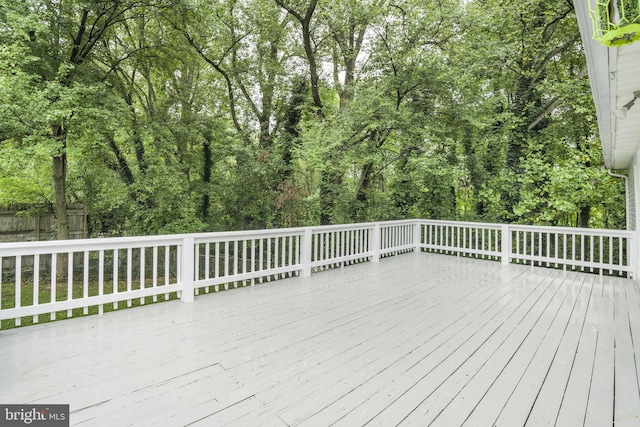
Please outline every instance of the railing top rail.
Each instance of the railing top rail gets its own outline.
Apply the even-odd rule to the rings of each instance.
[[[248,238],[262,238],[274,236],[288,236],[303,235],[305,228],[301,227],[299,228],[267,229],[257,230],[247,230],[237,231],[217,232],[199,233],[188,235],[188,236],[193,237],[196,243],[231,240],[235,238],[245,239]]]
[[[314,233],[323,230],[334,231],[338,231],[352,229],[366,229],[374,227],[375,224],[379,224],[382,226],[407,225],[414,224],[420,220],[416,219],[411,219],[407,220],[393,220],[389,221],[369,222],[362,223],[340,224],[332,225],[314,226],[310,227]]]
[[[79,252],[89,250],[112,249],[122,249],[130,247],[153,246],[178,245],[182,244],[183,238],[177,235],[163,235],[159,236],[146,236],[102,238],[79,239],[25,242],[0,243],[0,256],[6,256],[27,255],[47,253]]]
[[[448,226],[480,228],[498,230],[506,226],[511,230],[520,231],[542,231],[559,234],[578,234],[596,236],[605,236],[627,238],[633,238],[634,232],[625,230],[595,229],[548,226],[538,226],[515,224],[504,224],[473,222],[464,222],[441,220],[410,219],[390,221],[331,225],[275,229],[250,230],[167,235],[100,238],[30,242],[0,243],[0,256],[5,257],[9,256],[88,251],[171,245],[181,245],[186,237],[193,238],[196,243],[212,242],[236,239],[242,239],[261,238],[275,236],[293,236],[300,235],[309,230],[314,233],[326,231],[337,231],[370,229],[377,224],[383,227],[388,226],[419,224],[430,224]]]
[[[427,224],[446,225],[455,226],[480,227],[490,229],[502,229],[503,224],[490,223],[476,222],[468,222],[448,220],[428,220],[422,219],[424,220],[420,220],[419,219],[420,223]]]
[[[512,230],[541,231],[547,231],[555,233],[597,235],[621,237],[633,237],[634,233],[633,231],[626,230],[604,229],[583,228],[575,227],[541,226],[536,225],[514,224],[485,223],[481,222],[468,222],[444,220],[424,220],[418,220],[424,224],[432,224],[458,226],[479,227],[493,229],[499,229],[505,226]]]
[[[305,230],[309,229],[313,232],[325,231],[336,231],[372,228],[377,222],[383,226],[388,226],[408,224],[414,224],[419,220],[413,219],[408,220],[396,220],[375,222],[355,223],[327,225],[273,229],[254,230],[232,231],[192,234],[196,241],[204,239],[225,239],[231,237],[245,237],[253,235],[259,236],[274,235],[299,235],[303,234]]]
[[[633,237],[634,233],[633,231],[625,230],[603,229],[582,228],[574,227],[541,226],[514,224],[508,224],[509,228],[513,230],[534,231],[547,231],[558,234],[573,234],[596,235],[622,237]]]
[[[59,240],[31,242],[22,242],[0,243],[0,257],[53,253],[78,252],[105,249],[121,249],[132,247],[174,245],[181,245],[185,237],[192,237],[196,243],[211,242],[236,239],[259,238],[274,236],[287,236],[302,235],[307,228],[315,232],[322,230],[335,231],[343,230],[364,229],[372,227],[374,223],[349,224],[275,229],[249,230],[167,235],[98,238]],[[389,221],[388,224],[401,223],[411,223],[411,220],[403,221]]]

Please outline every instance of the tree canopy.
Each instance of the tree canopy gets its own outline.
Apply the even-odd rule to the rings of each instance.
[[[66,238],[66,204],[80,202],[88,208],[91,235],[146,234],[294,226],[418,217],[613,228],[624,228],[624,184],[604,169],[583,52],[571,0],[434,0],[231,0],[202,2],[190,0],[0,0],[0,204],[46,204],[56,214],[58,238]]]

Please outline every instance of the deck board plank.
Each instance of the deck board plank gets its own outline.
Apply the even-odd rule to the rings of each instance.
[[[640,424],[640,389],[638,381],[636,362],[634,355],[628,306],[627,291],[628,287],[615,287],[614,292],[614,316],[615,336],[614,349],[615,371],[615,379],[614,392],[615,396],[614,421],[616,427],[623,426],[636,426]]]
[[[495,350],[489,357],[478,372],[450,405],[445,408],[434,421],[433,425],[461,425],[470,420],[480,417],[493,423],[508,396],[515,386],[521,370],[527,366],[530,354],[538,345],[541,338],[540,333],[546,331],[547,326],[537,327],[550,305],[555,306],[564,300],[558,297],[558,292],[567,281],[561,273],[551,280],[544,282],[544,292],[531,299],[516,312],[506,320],[504,331]],[[526,343],[528,339],[532,340],[531,344]],[[504,386],[501,382],[506,382],[508,386]],[[550,321],[553,316],[547,316]]]
[[[601,286],[597,286],[601,281],[595,275],[593,278],[588,278],[589,282],[587,286],[591,288],[591,293],[581,330],[570,376],[564,394],[556,422],[558,426],[583,425],[586,418],[586,411],[593,375],[593,371],[597,342],[597,330],[589,319],[597,318],[597,296],[601,294]]]
[[[338,421],[345,424],[367,421],[367,416],[374,416],[377,410],[394,395],[403,391],[403,387],[396,384],[396,379],[411,372],[420,372],[418,365],[428,354],[427,340],[421,343],[412,342],[407,345],[398,346],[393,353],[382,352],[383,356],[371,362],[365,369],[378,369],[363,378],[358,380],[353,380],[354,386],[345,394],[321,409],[306,420],[303,424],[314,425],[324,425]],[[456,300],[456,307],[452,307],[447,311],[448,320],[451,324],[458,319],[463,320],[467,316],[466,323],[479,319],[471,316],[496,304],[498,289],[491,290],[488,286],[489,297],[475,302],[471,301],[465,304],[463,300]],[[459,329],[448,330],[448,338],[444,335],[442,330],[438,331],[442,339],[451,339]],[[447,318],[443,316],[439,324],[445,322]],[[351,417],[356,417],[357,421],[347,417],[354,411]],[[461,333],[458,338],[462,337]]]
[[[457,339],[450,339],[437,347],[421,345],[417,350],[409,349],[400,351],[399,354],[405,356],[399,364],[397,360],[385,360],[383,367],[377,363],[368,363],[367,367],[375,371],[379,379],[385,379],[388,383],[390,375],[397,374],[405,378],[429,365],[435,367],[444,360],[446,354],[450,354],[468,341],[468,337],[459,334]],[[295,424],[306,421],[311,425],[316,425],[316,418],[304,418],[310,414],[315,417],[314,408],[320,407],[335,416],[337,412],[335,407],[336,401],[335,396],[326,396],[319,405],[310,402],[304,407],[297,406],[290,410],[284,412],[287,418]],[[340,397],[353,396],[357,399],[362,399],[362,384],[371,381],[371,374],[361,369],[358,376],[346,372],[341,380],[344,384],[340,392]],[[471,340],[482,341],[496,329],[496,323],[483,327],[473,333]],[[393,394],[407,386],[404,384],[392,385],[391,389],[384,389],[387,394]],[[362,417],[361,411],[357,416]],[[360,422],[367,418],[360,418]],[[348,420],[347,424],[352,423]]]
[[[602,282],[602,288],[598,299],[600,303],[595,305],[597,312],[591,320],[591,327],[597,331],[597,340],[592,371],[591,382],[584,423],[584,427],[595,427],[612,424],[614,417],[614,339],[615,332],[614,327],[614,300],[613,296],[614,288],[617,284],[611,279],[605,278]]]
[[[524,425],[526,421],[555,356],[565,328],[570,319],[571,311],[562,308],[571,305],[572,295],[571,288],[581,285],[580,281],[576,281],[580,276],[566,277],[556,297],[559,305],[555,306],[556,310],[548,310],[545,315],[552,316],[541,340],[539,345],[534,350],[532,356],[528,361],[516,384],[512,389],[510,396],[505,401],[504,406],[499,413],[495,422],[496,426]]]
[[[625,290],[627,301],[626,309],[628,314],[630,331],[632,343],[638,383],[640,383],[640,290],[637,282],[632,286],[626,287]]]
[[[401,341],[391,340],[389,349],[373,347],[363,354],[363,363],[355,364],[355,366],[345,365],[349,367],[343,371],[339,380],[344,382],[343,391],[346,395],[356,385],[371,378],[372,369],[376,372],[384,371],[396,361],[407,355],[409,356],[405,362],[407,370],[413,364],[420,360],[418,357],[444,343],[451,336],[465,328],[463,323],[465,314],[471,313],[474,301],[470,301],[468,306],[458,304],[458,310],[442,306],[440,320],[426,323],[428,331],[422,329],[420,323],[415,323],[410,331],[414,335],[409,339],[403,341],[402,331],[398,330],[397,335]],[[456,328],[451,328],[447,323],[457,322],[461,324]],[[407,329],[401,322],[396,324],[396,329]],[[325,385],[329,386],[337,379],[332,377]],[[481,301],[475,301],[476,307],[483,307],[477,304]],[[414,323],[417,318],[409,317]],[[453,317],[446,317],[443,311],[447,311],[446,315]],[[470,311],[460,311],[466,309]],[[323,402],[327,404],[332,402]]]
[[[542,386],[527,420],[527,426],[556,425],[570,379],[572,375],[585,375],[590,377],[592,364],[585,364],[589,372],[578,372],[573,370],[576,355],[580,341],[580,337],[585,320],[585,315],[589,305],[589,299],[592,294],[593,286],[582,286],[583,298],[576,298],[571,311],[571,316],[562,333],[562,338]],[[584,409],[579,409],[580,416],[584,415]]]
[[[555,295],[539,313],[535,325],[522,342],[502,372],[488,390],[478,405],[465,421],[465,425],[473,425],[483,419],[495,419],[491,424],[497,426],[524,425],[551,362],[564,328],[570,317],[571,312],[567,309],[572,303],[575,298],[575,288],[581,289],[582,284],[578,277],[572,275],[562,276],[558,284]]]
[[[406,394],[418,383],[426,385],[428,393],[438,377],[447,376],[449,372],[447,369],[455,369],[455,360],[464,360],[474,349],[474,344],[478,345],[484,342],[480,337],[489,330],[490,331],[502,321],[497,317],[504,311],[508,312],[514,310],[517,305],[516,300],[526,299],[531,293],[531,289],[522,289],[522,295],[501,295],[497,292],[499,298],[488,301],[486,305],[478,305],[468,312],[464,323],[460,324],[456,312],[449,321],[453,324],[458,324],[458,329],[450,328],[441,337],[446,340],[432,352],[426,346],[422,353],[412,350],[411,357],[419,357],[415,362],[410,359],[397,363],[384,375],[380,375],[376,382],[368,385],[365,389],[372,396],[340,420],[340,425],[353,425],[361,421],[370,421],[378,425],[400,421],[409,411],[402,409],[406,404]],[[382,379],[387,383],[379,383]],[[446,369],[434,370],[441,367]],[[398,418],[398,411],[402,416]]]
[[[616,425],[637,425],[640,406],[637,363],[640,349],[640,303],[637,284],[631,280],[518,265],[423,253],[402,255],[318,273],[306,280],[298,277],[197,296],[193,305],[177,301],[0,332],[0,401],[15,403],[70,403],[72,425],[236,425],[294,426],[420,425],[525,425],[557,424],[594,426],[612,425],[615,407]]]

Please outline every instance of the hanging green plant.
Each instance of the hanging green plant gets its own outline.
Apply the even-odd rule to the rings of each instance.
[[[592,18],[594,25],[594,38],[604,45],[610,47],[628,44],[640,40],[640,0],[596,0],[596,9],[591,11]]]

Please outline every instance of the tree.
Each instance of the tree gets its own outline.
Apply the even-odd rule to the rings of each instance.
[[[518,206],[527,191],[542,187],[540,179],[546,179],[542,175],[523,186],[522,178],[534,179],[533,162],[528,169],[526,159],[536,152],[553,152],[553,143],[544,137],[544,131],[552,121],[550,114],[556,111],[562,100],[557,92],[553,92],[554,84],[564,78],[581,79],[585,74],[575,64],[583,61],[579,53],[579,35],[571,3],[561,0],[548,0],[543,2],[535,1],[501,3],[489,1],[467,5],[468,12],[472,18],[474,33],[481,38],[470,41],[477,54],[472,59],[482,65],[475,69],[490,82],[496,97],[503,100],[497,107],[500,112],[499,120],[494,123],[505,137],[505,169],[499,172],[498,186],[502,205],[500,219],[513,220],[523,215],[514,212],[523,208]]]
[[[101,42],[116,27],[127,21],[132,11],[140,6],[140,2],[88,2],[78,1],[70,2],[42,1],[35,2],[19,1],[5,8],[6,28],[3,37],[14,49],[11,59],[11,68],[15,69],[4,88],[10,92],[14,86],[36,95],[39,103],[38,113],[47,112],[36,119],[38,123],[37,131],[25,129],[20,138],[31,143],[46,143],[50,148],[52,163],[52,178],[55,196],[54,204],[57,221],[57,238],[68,239],[67,210],[67,187],[69,136],[83,120],[82,114],[93,108],[99,109],[104,87],[100,82],[103,76],[93,60],[95,52]],[[9,110],[14,120],[31,116],[22,106],[14,104]],[[91,106],[91,99],[98,99],[95,104]],[[39,134],[37,138],[32,138],[35,133]]]
[[[245,0],[202,2],[148,0],[111,2],[24,0],[0,5],[0,162],[0,202],[45,201],[60,215],[68,201],[82,201],[89,209],[93,234],[138,234],[287,226],[416,217],[592,226],[621,224],[621,186],[602,169],[595,117],[571,3],[560,0],[498,2],[494,0],[424,2],[415,0],[388,1]]]
[[[316,108],[316,112],[319,117],[323,117],[323,103],[320,96],[319,75],[318,66],[316,58],[316,47],[314,44],[314,31],[312,26],[314,21],[314,14],[319,1],[315,0],[309,0],[308,4],[305,3],[306,8],[301,5],[293,5],[288,0],[274,0],[274,2],[284,9],[297,20],[300,25],[304,50],[309,67],[310,83],[313,102]]]

